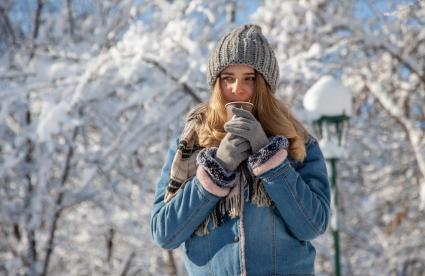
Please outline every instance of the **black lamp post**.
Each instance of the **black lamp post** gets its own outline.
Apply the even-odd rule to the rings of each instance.
[[[305,108],[311,116],[315,133],[319,136],[320,140],[319,142],[325,158],[326,158],[331,182],[331,202],[332,214],[331,225],[334,243],[335,256],[335,275],[340,276],[340,254],[339,231],[339,213],[337,179],[337,172],[336,165],[338,160],[345,156],[343,147],[345,140],[352,108],[351,92],[338,81],[329,76],[324,76],[313,85],[307,92],[304,97],[303,102]]]

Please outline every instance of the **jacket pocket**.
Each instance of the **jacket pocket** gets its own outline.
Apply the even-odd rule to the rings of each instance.
[[[209,235],[200,236],[193,234],[189,239],[185,241],[185,253],[189,262],[193,265],[198,267],[202,267],[207,265],[211,258],[210,241]]]

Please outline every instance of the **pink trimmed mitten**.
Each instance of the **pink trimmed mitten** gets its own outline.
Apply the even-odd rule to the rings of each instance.
[[[282,163],[286,159],[287,155],[287,151],[289,144],[289,142],[287,138],[283,136],[275,136],[270,139],[268,144],[263,147],[257,152],[251,155],[248,159],[248,166],[251,171],[256,176],[264,173],[276,167]]]
[[[196,174],[197,177],[202,186],[209,192],[217,196],[222,197],[226,196],[230,191],[230,188],[223,188],[215,184],[208,174],[202,167],[203,166],[198,166]]]
[[[225,188],[231,188],[235,185],[238,174],[238,172],[230,171],[226,170],[221,164],[215,157],[217,150],[214,146],[210,148],[205,148],[200,151],[197,157],[196,161],[199,166],[203,168],[213,182],[220,187]]]

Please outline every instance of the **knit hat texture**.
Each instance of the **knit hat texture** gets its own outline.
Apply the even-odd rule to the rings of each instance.
[[[271,88],[272,92],[275,92],[276,88],[277,80],[279,76],[279,70],[277,61],[272,48],[270,46],[267,40],[262,33],[260,25],[248,24],[236,28],[222,38],[220,40],[209,57],[208,62],[207,80],[210,87],[213,87],[216,80],[221,71],[225,69],[228,66],[234,64],[246,64],[252,67],[262,75]]]

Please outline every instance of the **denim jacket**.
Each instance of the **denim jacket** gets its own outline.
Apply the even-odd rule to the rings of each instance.
[[[196,176],[190,179],[179,193],[168,203],[164,204],[164,196],[169,178],[171,165],[178,145],[175,141],[170,145],[165,163],[157,186],[151,219],[151,230],[154,241],[164,249],[174,249],[184,242],[185,262],[189,275],[314,275],[315,249],[310,241],[325,232],[330,214],[330,192],[325,161],[316,139],[311,137],[306,144],[306,159],[302,162],[296,162],[288,157],[279,165],[257,176],[263,181],[266,190],[273,203],[271,207],[260,207],[245,201],[242,216],[227,221],[218,228],[210,229],[209,235],[199,236],[193,233],[222,198],[207,191]]]

